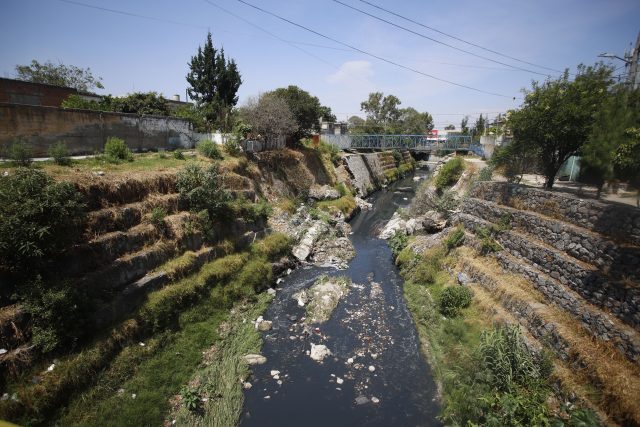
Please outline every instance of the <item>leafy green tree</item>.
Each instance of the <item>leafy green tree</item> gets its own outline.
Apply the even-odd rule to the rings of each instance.
[[[446,126],[445,129],[446,130],[455,130],[455,125],[451,124],[450,124]]]
[[[400,115],[399,122],[394,127],[395,133],[420,135],[428,132],[433,129],[434,125],[432,116],[427,112],[420,113],[414,107],[409,107],[400,110]]]
[[[74,88],[80,91],[87,91],[95,89],[93,88],[103,89],[104,87],[101,82],[101,78],[92,76],[90,68],[83,69],[72,65],[68,66],[61,63],[55,64],[49,61],[41,64],[36,60],[32,60],[31,64],[27,65],[16,65],[16,79],[26,81]]]
[[[627,131],[634,127],[640,127],[640,90],[630,90],[621,85],[613,88],[603,100],[601,110],[596,114],[591,133],[586,144],[581,148],[581,172],[580,181],[598,186],[598,198],[606,181],[618,178],[614,169],[614,160],[617,148],[628,139]]]
[[[291,85],[286,88],[280,88],[268,93],[284,100],[287,104],[297,124],[297,129],[293,135],[296,141],[311,136],[312,132],[320,132],[320,119],[327,121],[335,121],[335,117],[332,113],[330,107],[322,106],[318,98],[296,86]]]
[[[382,92],[375,92],[369,94],[368,100],[361,103],[361,110],[365,112],[367,116],[367,124],[371,130],[378,130],[374,133],[379,133],[384,132],[385,128],[398,122],[401,116],[401,112],[398,106],[402,103],[395,95],[389,95],[385,96]]]
[[[468,122],[469,118],[468,116],[464,116],[461,121],[461,123],[460,128],[463,135],[467,135],[469,133]]]
[[[561,77],[541,83],[533,82],[531,91],[525,91],[525,99],[521,109],[514,111],[509,118],[515,141],[538,147],[542,171],[546,179],[545,188],[552,188],[558,171],[564,162],[572,155],[576,154],[589,137],[594,119],[611,84],[611,68],[598,64],[594,66],[579,65],[575,79],[570,82],[568,70]]]
[[[477,137],[478,138],[475,138],[479,140],[480,136],[484,134],[485,129],[487,125],[487,121],[486,120],[481,113],[479,117],[476,121],[473,128],[473,135]]]
[[[616,174],[620,178],[628,181],[631,186],[635,187],[638,191],[638,195],[636,201],[636,205],[640,208],[640,128],[630,128],[625,132],[626,140],[616,148],[615,155],[613,161]]]
[[[366,133],[366,120],[358,116],[352,115],[354,116],[349,117],[347,121],[348,127],[349,132],[353,134],[362,134]]]
[[[188,90],[189,97],[196,101],[198,108],[201,108],[206,119],[207,124],[210,129],[216,126],[221,126],[223,130],[228,131],[231,127],[229,117],[232,109],[237,103],[238,99],[237,92],[242,82],[240,73],[234,60],[226,60],[223,48],[219,52],[213,47],[211,35],[209,31],[204,47],[199,47],[196,55],[192,57],[189,65],[190,70],[186,78],[191,87]]]

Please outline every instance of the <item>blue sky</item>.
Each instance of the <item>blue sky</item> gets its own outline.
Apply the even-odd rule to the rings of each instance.
[[[117,14],[85,7],[58,0],[0,0],[3,20],[0,29],[0,76],[13,77],[15,64],[28,64],[32,59],[47,60],[89,68],[102,79],[106,89],[98,92],[119,95],[134,91],[158,91],[168,97],[177,93],[184,99],[189,60],[211,30],[215,47],[224,47],[226,55],[235,59],[242,74],[243,82],[239,94],[241,103],[250,96],[290,84],[297,85],[316,96],[342,120],[360,112],[360,104],[372,90],[396,95],[407,106],[433,113],[437,128],[452,123],[459,125],[462,115],[469,114],[472,122],[481,111],[491,115],[520,105],[521,89],[544,76],[513,69],[451,49],[371,18],[330,0],[246,0],[263,8],[372,54],[434,76],[485,91],[503,94],[507,97],[493,96],[454,86],[399,68],[310,33],[253,9],[235,0],[208,0],[159,1],[145,0],[73,0],[86,4],[157,18],[161,21]],[[370,2],[457,37],[525,61],[555,69],[574,68],[579,63],[593,64],[602,51],[622,54],[636,38],[640,29],[640,0],[568,0],[406,1],[370,0]],[[489,58],[545,73],[549,72],[489,53],[387,14],[358,0],[340,0],[428,36]],[[230,14],[210,4],[225,8]]]

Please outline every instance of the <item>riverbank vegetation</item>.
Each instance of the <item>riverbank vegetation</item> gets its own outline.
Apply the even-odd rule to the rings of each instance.
[[[132,316],[84,347],[81,352],[68,356],[62,356],[48,369],[45,363],[39,363],[26,375],[38,379],[27,383],[19,377],[9,381],[6,388],[11,398],[0,403],[0,418],[14,420],[23,424],[39,424],[52,417],[61,417],[64,425],[92,425],[106,419],[112,420],[113,425],[161,424],[169,409],[166,396],[175,395],[202,362],[202,353],[214,342],[220,343],[219,326],[228,316],[235,303],[248,312],[262,312],[268,301],[268,295],[256,293],[272,281],[271,262],[288,252],[291,243],[285,236],[273,234],[249,247],[247,251],[227,255],[205,264],[196,272],[173,281],[164,287],[149,294],[147,300]],[[250,343],[251,349],[256,350],[256,340],[248,330],[243,330],[241,341]],[[181,262],[171,261],[167,266],[167,270],[178,271],[187,259]],[[237,346],[232,358],[238,363],[246,346]],[[58,408],[68,408],[58,413]]]
[[[591,411],[567,405],[556,397],[556,389],[551,377],[552,363],[546,353],[533,351],[518,327],[503,323],[492,323],[491,318],[471,297],[471,289],[456,283],[449,273],[457,263],[457,247],[463,243],[464,230],[460,228],[451,232],[442,243],[417,255],[409,244],[399,252],[396,261],[405,280],[404,292],[421,340],[423,350],[441,387],[442,399],[441,420],[448,425],[490,425],[511,426],[534,425],[597,425],[597,419]]]

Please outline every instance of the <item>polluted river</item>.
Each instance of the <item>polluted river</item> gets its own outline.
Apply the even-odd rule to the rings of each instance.
[[[345,270],[305,265],[292,272],[279,283],[277,295],[263,316],[273,322],[271,330],[263,333],[264,343],[262,353],[267,359],[266,363],[252,366],[252,373],[245,387],[245,401],[240,424],[244,426],[332,426],[355,425],[380,426],[408,426],[439,425],[436,416],[439,410],[436,387],[430,370],[420,353],[418,336],[403,296],[403,283],[386,242],[378,237],[379,232],[397,209],[409,205],[418,182],[412,176],[424,177],[428,172],[418,169],[415,173],[372,195],[369,199],[374,209],[361,211],[351,220],[352,233],[349,237],[355,247],[356,255]],[[322,276],[348,278],[348,288],[328,320],[321,323],[305,323],[305,308],[297,300],[300,292],[309,288]],[[331,353],[320,361],[312,359],[311,349],[317,352],[323,345]]]

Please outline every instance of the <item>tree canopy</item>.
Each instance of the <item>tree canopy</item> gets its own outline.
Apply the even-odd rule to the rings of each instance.
[[[155,92],[149,92],[145,93],[137,92],[121,97],[105,96],[99,101],[91,101],[77,95],[71,95],[62,102],[62,108],[69,108],[119,112],[146,115],[157,115],[168,116],[170,112],[167,102],[162,96]]]
[[[546,180],[545,187],[552,188],[557,172],[565,161],[582,147],[591,133],[593,122],[611,83],[611,68],[600,64],[593,66],[580,65],[575,79],[570,81],[568,70],[559,78],[547,80],[543,83],[533,82],[531,90],[525,92],[525,99],[521,108],[510,115],[509,124],[514,134],[514,144],[530,145],[538,149],[540,163]]]
[[[92,90],[96,88],[103,89],[100,77],[94,77],[91,72],[90,68],[83,69],[72,65],[56,64],[49,61],[42,64],[36,60],[32,60],[31,64],[27,65],[18,65],[15,67],[16,73],[16,79],[26,81],[74,88],[84,92]]]
[[[191,57],[189,65],[190,70],[186,78],[190,86],[188,93],[202,111],[210,128],[217,126],[229,131],[231,125],[230,121],[231,110],[237,103],[238,99],[237,92],[242,82],[241,76],[234,60],[226,60],[223,48],[219,52],[214,48],[210,31],[203,48],[199,46],[196,55]]]
[[[239,111],[241,117],[251,128],[250,134],[255,138],[259,138],[270,140],[279,136],[290,136],[295,134],[298,129],[298,124],[287,103],[283,98],[277,96],[273,92],[264,94],[256,98],[250,98],[246,105],[242,106]]]
[[[627,142],[633,128],[640,128],[640,90],[631,90],[623,85],[616,85],[612,90],[605,94],[600,110],[595,117],[592,130],[585,145],[581,149],[582,160],[580,181],[596,185],[600,192],[605,181],[624,178],[617,176],[619,171],[614,168],[614,162],[618,147]]]
[[[361,103],[361,108],[366,114],[366,120],[353,115],[349,120],[353,133],[368,133],[377,134],[381,133],[390,134],[424,134],[433,128],[433,117],[427,112],[419,112],[414,107],[400,108],[398,107],[401,103],[400,99],[393,95],[385,95],[381,92],[370,93],[367,100]]]
[[[306,91],[294,85],[291,85],[285,88],[279,88],[267,93],[285,100],[297,124],[297,128],[293,135],[296,141],[311,136],[312,132],[320,132],[320,119],[326,121],[333,122],[337,119],[332,113],[330,108],[322,105],[317,97],[313,96]]]

